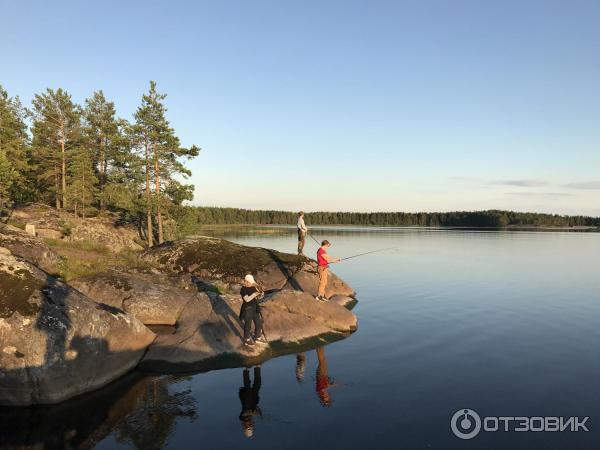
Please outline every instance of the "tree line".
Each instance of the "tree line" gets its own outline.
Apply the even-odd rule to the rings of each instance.
[[[29,108],[24,107],[18,97],[11,97],[0,85],[0,213],[8,206],[30,202],[43,202],[83,217],[109,211],[118,212],[126,222],[137,222],[149,246],[165,241],[164,223],[172,209],[193,198],[193,185],[181,182],[192,174],[182,162],[197,156],[200,150],[197,146],[183,147],[166,117],[165,94],[159,93],[155,82],[151,80],[148,92],[143,95],[132,121],[117,117],[114,102],[108,100],[101,90],[95,92],[81,105],[75,103],[69,93],[62,89],[50,89],[35,95]]]
[[[415,213],[395,212],[374,212],[370,213],[350,212],[312,212],[304,214],[307,224],[330,225],[390,226],[466,227],[492,227],[496,228],[525,226],[550,227],[600,226],[600,218],[581,216],[565,216],[559,215],[493,210],[470,212]],[[295,224],[298,216],[296,212],[271,210],[254,210],[234,208],[210,207],[184,207],[175,213],[179,224],[189,234],[199,230],[199,226],[207,224],[249,224],[272,225]]]

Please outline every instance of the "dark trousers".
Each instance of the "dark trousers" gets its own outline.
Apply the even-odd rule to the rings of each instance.
[[[298,229],[298,253],[301,254],[303,253],[303,249],[305,244],[305,232],[300,229]]]
[[[241,315],[244,331],[244,339],[246,340],[252,338],[251,331],[252,323],[254,323],[254,339],[260,337],[263,333],[263,328],[262,318],[260,313],[259,306],[254,302],[250,302],[252,303],[246,305]]]

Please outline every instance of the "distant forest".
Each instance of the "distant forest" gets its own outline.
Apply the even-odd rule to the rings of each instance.
[[[503,227],[516,226],[557,227],[590,226],[600,226],[600,218],[581,216],[567,216],[494,210],[467,212],[421,213],[386,212],[361,213],[353,212],[318,212],[306,213],[305,218],[307,224],[331,225],[393,226],[467,227]],[[207,207],[188,207],[182,212],[178,221],[182,226],[184,221],[188,222],[187,227],[193,228],[193,224],[260,224],[264,225],[295,224],[297,220],[297,212],[264,210],[252,210],[233,208]]]

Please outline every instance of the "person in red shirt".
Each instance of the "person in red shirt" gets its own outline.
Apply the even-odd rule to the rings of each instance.
[[[328,274],[329,268],[329,263],[336,263],[341,261],[341,259],[332,257],[327,254],[327,250],[331,245],[328,240],[323,240],[321,246],[317,252],[318,272],[320,280],[319,284],[318,293],[316,297],[317,300],[325,302],[328,299],[325,296],[325,291],[327,283]]]

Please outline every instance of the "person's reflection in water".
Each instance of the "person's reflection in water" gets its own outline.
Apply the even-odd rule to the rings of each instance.
[[[239,418],[242,424],[244,435],[249,438],[253,436],[254,430],[254,426],[253,417],[257,415],[262,417],[262,413],[258,405],[259,401],[259,392],[261,385],[261,370],[257,365],[254,369],[254,382],[251,383],[249,368],[245,368],[243,372],[243,385],[239,390],[239,396],[242,408]]]
[[[323,407],[330,407],[332,404],[332,400],[328,390],[331,387],[335,386],[334,380],[329,377],[327,362],[325,355],[324,348],[321,347],[316,349],[318,360],[318,364],[316,374],[316,391],[320,402]]]
[[[297,382],[300,383],[304,380],[305,369],[306,365],[306,356],[304,353],[300,353],[296,355],[296,367],[295,374]]]

